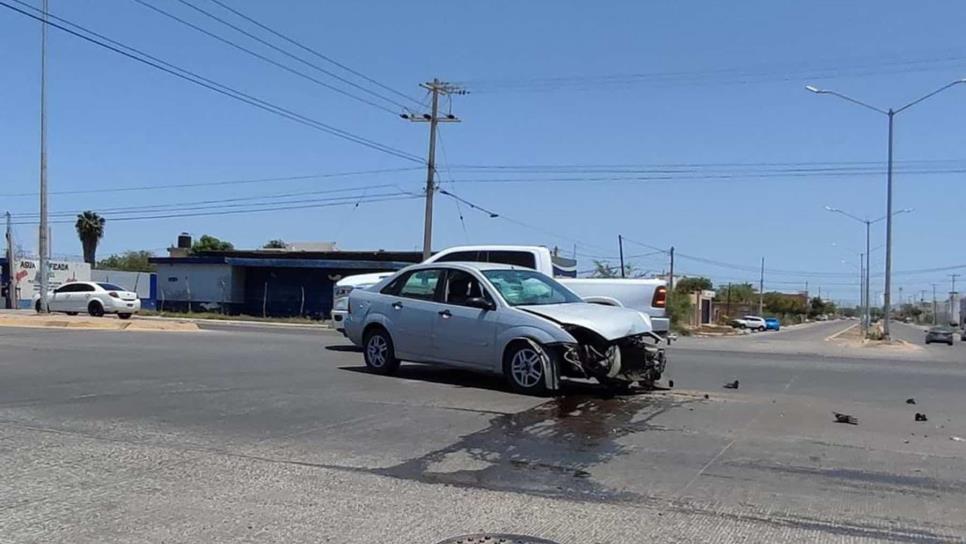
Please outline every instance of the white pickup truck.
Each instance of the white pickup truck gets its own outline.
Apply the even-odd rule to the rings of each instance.
[[[667,294],[666,281],[656,279],[592,278],[576,278],[576,261],[553,256],[548,248],[540,246],[494,245],[475,246],[456,246],[437,253],[424,262],[488,262],[528,267],[553,277],[589,302],[631,308],[647,316],[655,333],[667,339],[670,324],[665,311]],[[354,288],[363,288],[376,283],[388,273],[375,273],[345,277],[335,285],[332,318],[336,329],[342,331],[349,292]]]

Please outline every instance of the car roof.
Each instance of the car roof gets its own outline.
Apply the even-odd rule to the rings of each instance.
[[[417,265],[410,269],[441,268],[473,269],[481,271],[492,270],[522,270],[533,271],[533,269],[525,267],[498,263],[472,262],[453,261],[451,262],[436,262]]]

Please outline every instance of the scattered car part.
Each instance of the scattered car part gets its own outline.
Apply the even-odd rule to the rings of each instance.
[[[906,404],[914,405],[917,404],[915,399],[913,398],[909,398],[905,400]]]
[[[918,422],[923,422],[928,421],[928,420],[927,416],[923,413],[916,413],[915,416],[915,421]]]
[[[738,389],[739,387],[739,380],[735,379],[733,382],[729,382],[723,385],[724,388],[729,389]]]
[[[857,418],[851,415],[842,413],[833,412],[833,414],[837,423],[841,423],[853,425],[857,425],[858,423]]]

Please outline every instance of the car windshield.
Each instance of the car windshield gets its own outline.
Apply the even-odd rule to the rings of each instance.
[[[582,299],[565,287],[547,276],[538,272],[530,270],[488,270],[483,272],[484,276],[493,284],[507,303],[512,306],[533,305],[543,305],[582,302]]]
[[[117,285],[109,283],[97,283],[100,287],[108,291],[127,291],[127,289]]]

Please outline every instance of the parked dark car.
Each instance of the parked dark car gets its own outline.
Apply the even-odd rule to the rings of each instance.
[[[943,326],[931,327],[926,333],[925,340],[926,345],[936,342],[941,343],[946,343],[951,346],[954,344],[954,334],[953,329]]]

